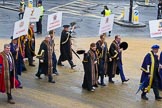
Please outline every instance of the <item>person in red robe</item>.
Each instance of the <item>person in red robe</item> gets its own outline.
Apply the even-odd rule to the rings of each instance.
[[[16,80],[15,75],[15,66],[13,57],[10,51],[10,44],[5,44],[4,47],[4,51],[0,52],[0,92],[5,93],[7,94],[8,98],[8,103],[12,104],[16,104],[15,103],[13,100],[11,93],[11,88],[14,88],[19,86],[19,82]]]

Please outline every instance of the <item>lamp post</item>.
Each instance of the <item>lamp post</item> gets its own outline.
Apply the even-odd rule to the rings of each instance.
[[[130,0],[130,5],[129,18],[129,22],[132,22],[132,14],[133,4],[133,0]]]
[[[36,8],[37,6],[37,0],[36,1]]]
[[[3,6],[5,4],[5,0],[3,0]]]

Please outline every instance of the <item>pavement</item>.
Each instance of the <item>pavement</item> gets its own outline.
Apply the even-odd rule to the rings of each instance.
[[[82,64],[82,55],[80,55],[81,60],[73,55],[74,62],[77,66],[73,69],[70,69],[69,63],[64,62],[64,67],[57,66],[60,76],[53,76],[56,82],[55,84],[49,84],[46,77],[42,76],[42,80],[35,78],[35,74],[38,68],[38,59],[34,58],[36,67],[29,67],[27,62],[26,62],[27,71],[25,72],[19,77],[23,85],[23,89],[17,89],[13,90],[13,97],[16,103],[15,105],[7,104],[6,99],[6,94],[0,94],[0,108],[73,108],[138,108],[161,108],[162,104],[161,101],[155,101],[153,91],[148,94],[149,101],[145,101],[141,100],[140,95],[141,91],[139,94],[135,94],[139,86],[139,83],[141,72],[140,68],[144,55],[149,52],[152,44],[158,44],[162,47],[161,39],[149,38],[149,34],[148,21],[151,20],[156,19],[156,15],[157,7],[146,7],[138,6],[137,8],[140,13],[140,22],[145,23],[147,27],[141,28],[135,28],[125,27],[114,24],[112,36],[107,38],[106,42],[107,42],[109,47],[114,38],[113,35],[120,34],[122,37],[122,41],[127,41],[129,46],[127,50],[123,52],[123,60],[124,72],[126,76],[130,81],[126,83],[122,84],[119,75],[114,78],[116,84],[109,84],[107,76],[105,79],[106,87],[99,86],[94,92],[89,92],[81,88],[84,72]],[[125,6],[129,6],[129,0],[109,0],[109,2],[106,0],[93,0],[93,3],[89,0],[80,1],[68,0],[50,0],[46,0],[46,2],[43,2],[46,10],[43,20],[43,35],[36,35],[36,53],[38,51],[40,44],[44,38],[43,37],[47,34],[46,27],[47,15],[54,12],[56,10],[62,9],[64,11],[63,18],[63,24],[68,24],[73,21],[77,21],[77,25],[81,28],[76,29],[76,38],[73,39],[73,47],[75,50],[80,49],[84,49],[88,51],[90,42],[95,42],[99,39],[98,35],[98,31],[101,14],[100,13],[103,8],[103,5],[108,4],[111,9],[115,13],[116,19],[120,17],[122,10]],[[0,50],[2,52],[4,43],[9,43],[10,41],[9,37],[12,35],[13,31],[14,22],[18,20],[18,12],[9,10],[8,9],[0,8]],[[59,56],[59,46],[60,38],[59,38],[62,28],[56,29],[55,48],[57,59]],[[19,2],[19,0],[6,0],[9,2],[15,4]],[[160,92],[161,97],[162,96],[162,92]],[[17,6],[14,6],[16,10]],[[87,2],[85,6],[85,2]]]
[[[147,3],[143,2],[145,1],[140,1],[138,2],[137,0],[136,4],[140,6],[151,7],[156,7],[158,5],[155,3],[149,3],[151,2]]]
[[[43,79],[40,80],[35,77],[35,73],[37,72],[39,60],[34,57],[36,67],[29,67],[28,62],[26,62],[27,71],[23,72],[19,79],[22,81],[23,89],[16,89],[12,91],[13,98],[16,103],[15,105],[11,105],[7,103],[7,98],[6,94],[0,94],[0,108],[161,108],[162,104],[162,101],[156,101],[152,89],[147,96],[150,97],[148,101],[141,100],[140,93],[141,95],[141,91],[137,94],[135,94],[139,86],[140,77],[141,73],[140,67],[142,63],[143,58],[150,50],[151,45],[156,43],[162,46],[161,40],[157,40],[148,38],[138,38],[133,36],[129,37],[122,37],[122,41],[127,41],[129,46],[127,50],[123,51],[123,63],[124,73],[126,77],[130,79],[127,83],[122,84],[120,76],[116,75],[115,79],[114,77],[115,84],[108,83],[108,77],[105,77],[105,84],[108,85],[104,87],[100,86],[96,88],[95,92],[89,92],[86,90],[82,89],[82,84],[84,73],[82,62],[83,55],[79,55],[81,59],[79,59],[73,54],[73,62],[77,65],[73,70],[68,63],[63,61],[64,67],[57,66],[58,71],[60,76],[53,76],[56,82],[55,84],[49,83],[47,81],[47,77],[41,76]],[[89,37],[91,38],[85,37],[87,38],[77,38],[73,39],[73,49],[75,50],[80,49],[84,49],[88,51],[90,43],[99,40],[99,37]],[[56,42],[55,48],[57,59],[59,56],[59,37],[55,37],[55,44]],[[37,38],[36,43],[36,53],[38,51],[40,44],[44,38]],[[11,41],[7,39],[1,39],[0,42],[2,44],[0,47],[0,51],[2,51],[4,43],[8,43]],[[109,47],[114,38],[114,37],[110,37],[106,39]],[[160,94],[162,97],[162,93],[160,90]]]

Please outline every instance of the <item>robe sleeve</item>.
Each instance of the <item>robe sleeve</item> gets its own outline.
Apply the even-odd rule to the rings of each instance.
[[[149,74],[149,70],[151,63],[151,57],[149,53],[144,57],[144,58],[141,68],[142,71]],[[149,67],[149,68],[148,69],[148,67]]]
[[[118,56],[118,50],[117,52],[116,47],[114,43],[112,43],[110,47],[109,52],[111,58],[117,58]]]
[[[4,73],[4,69],[3,62],[3,58],[0,54],[0,92],[4,93],[6,89],[5,90],[5,86]]]
[[[162,66],[162,51],[160,54],[160,58],[159,62]]]
[[[16,56],[17,52],[18,51],[14,50],[14,45],[13,47],[12,43],[10,43],[10,50],[13,56]]]

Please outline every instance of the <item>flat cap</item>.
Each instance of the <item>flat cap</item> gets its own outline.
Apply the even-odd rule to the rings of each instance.
[[[69,28],[71,26],[69,25],[63,25],[64,28]]]
[[[161,47],[158,45],[154,45],[150,48],[155,49],[159,49]]]

